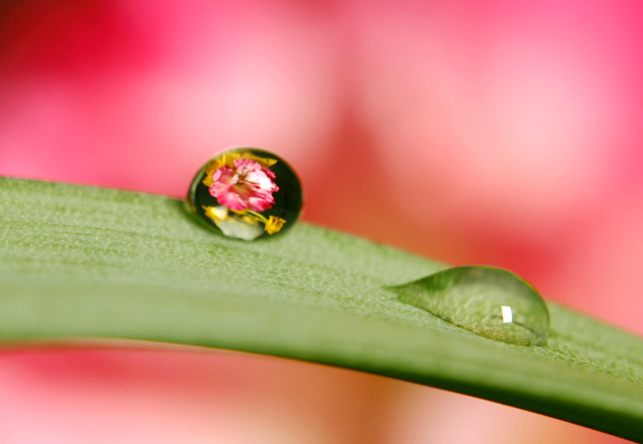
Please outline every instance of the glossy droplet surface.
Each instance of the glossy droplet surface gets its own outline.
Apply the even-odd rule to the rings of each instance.
[[[299,217],[303,204],[303,195],[300,181],[296,173],[284,160],[272,153],[255,148],[239,148],[223,152],[208,161],[197,173],[190,187],[187,199],[188,209],[214,230],[227,237],[242,239],[247,241],[281,235],[292,227]]]
[[[550,319],[546,304],[536,289],[526,281],[514,273],[499,268],[483,266],[468,266],[448,269],[409,283],[387,288],[399,295],[400,301],[425,310],[449,322],[487,338],[518,345],[547,345]]]

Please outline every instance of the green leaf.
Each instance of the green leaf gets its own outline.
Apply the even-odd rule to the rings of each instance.
[[[0,178],[0,338],[5,341],[86,336],[130,338],[209,346],[294,358],[365,371],[438,387],[531,410],[634,440],[643,440],[643,340],[549,302],[552,323],[548,347],[517,346],[486,339],[397,300],[385,287],[398,285],[444,269],[445,265],[368,241],[302,223],[282,237],[247,243],[223,238],[204,228],[184,211],[181,201],[158,196],[70,185]]]

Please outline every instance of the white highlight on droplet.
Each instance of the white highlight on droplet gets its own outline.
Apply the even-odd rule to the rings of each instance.
[[[509,323],[513,322],[513,315],[512,310],[510,306],[501,306],[502,312],[503,322],[505,323]]]

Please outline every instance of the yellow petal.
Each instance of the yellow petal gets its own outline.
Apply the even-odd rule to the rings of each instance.
[[[255,161],[261,165],[266,168],[269,168],[278,162],[276,159],[264,158],[259,157],[251,154],[251,159]]]
[[[271,235],[281,230],[283,226],[286,222],[284,219],[278,217],[272,216],[271,215],[265,225],[265,229],[267,233]]]
[[[212,178],[212,174],[218,169],[225,164],[225,156],[221,156],[214,159],[206,166],[205,171],[206,175],[202,182],[206,186],[209,188],[214,182]]]
[[[205,210],[204,215],[214,221],[226,219],[228,214],[228,208],[221,206],[222,207],[208,206],[201,206]]]
[[[240,158],[249,159],[254,161],[258,163],[263,167],[268,168],[272,166],[277,163],[277,159],[264,158],[257,156],[250,152],[245,152],[232,153],[239,156],[235,157]]]

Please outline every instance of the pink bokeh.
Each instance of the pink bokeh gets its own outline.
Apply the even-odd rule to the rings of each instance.
[[[549,298],[643,335],[643,273],[643,133],[643,4],[633,1],[460,1],[442,2],[244,0],[240,1],[31,1],[0,4],[0,174],[131,189],[182,197],[195,171],[214,153],[229,146],[252,145],[273,150],[295,166],[305,182],[307,197],[305,220],[347,231],[457,265],[483,263],[509,268],[528,278]],[[467,398],[365,376],[364,386],[423,398],[404,427],[392,419],[387,430],[410,430],[408,442],[470,442],[470,438],[454,438],[460,417],[497,414],[498,422],[486,420],[474,424],[480,442],[510,442],[513,438],[496,434],[501,418],[516,418],[514,409],[488,410]],[[79,365],[65,353],[49,355],[40,358],[2,359],[5,370],[0,386],[40,391],[40,417],[63,442],[75,442],[54,426],[76,416],[90,422],[97,418],[82,402],[83,395],[104,403],[133,402],[123,394],[107,400],[101,377],[64,390],[77,398],[56,414],[56,381],[29,377],[39,368],[34,359],[46,359],[80,378],[91,378],[98,367]],[[546,437],[547,442],[611,442],[609,437],[525,413],[518,435]],[[178,382],[196,358],[181,354],[168,358],[186,362],[136,394],[136,402],[151,403],[173,383],[184,408],[198,410],[204,401]],[[170,410],[125,418],[112,411],[114,433],[145,429],[171,415]],[[462,414],[444,415],[445,431],[434,435],[423,425],[439,403],[457,405]],[[136,361],[135,352],[76,351],[74,356],[99,357],[107,367]],[[164,372],[143,359],[108,377],[125,382],[137,372]],[[390,394],[380,400],[386,405],[373,414],[397,419],[407,403],[396,403]],[[337,442],[334,419],[317,425],[321,442]],[[229,384],[237,390],[257,382],[241,363],[234,368],[245,380]],[[284,394],[279,413],[297,419],[292,395]],[[216,363],[229,358],[212,355],[203,367],[212,366],[211,378],[226,378]],[[339,371],[323,381],[331,391],[347,377]],[[309,367],[288,362],[282,371],[305,376]],[[318,408],[321,416],[343,401],[339,394]],[[359,424],[340,429],[355,443]],[[39,442],[38,435],[21,435],[10,443]],[[229,421],[243,423],[243,415],[229,409]],[[231,432],[223,441],[253,442]],[[10,432],[8,422],[0,426],[0,441]],[[23,375],[18,387],[8,374],[13,371]],[[368,388],[351,394],[358,404]],[[383,429],[380,442],[395,442]]]

